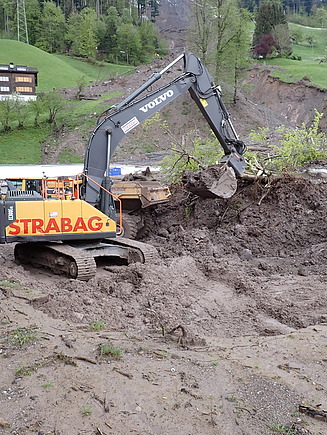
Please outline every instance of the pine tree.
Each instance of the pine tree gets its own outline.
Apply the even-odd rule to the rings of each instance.
[[[45,2],[43,8],[43,13],[40,18],[41,20],[41,29],[39,33],[40,35],[36,41],[35,45],[40,48],[51,53],[60,52],[64,49],[64,37],[66,24],[64,15],[60,7],[56,6],[53,2]]]
[[[262,3],[256,16],[256,24],[253,37],[253,46],[258,48],[258,44],[261,44],[262,38],[269,34],[276,42],[280,54],[290,55],[292,51],[290,36],[287,20],[281,3],[277,0],[273,0],[264,3]]]
[[[253,38],[253,45],[255,46],[259,41],[263,35],[270,34],[272,33],[276,25],[287,25],[286,15],[284,14],[281,3],[275,0],[263,3],[262,3],[256,16],[256,23]]]

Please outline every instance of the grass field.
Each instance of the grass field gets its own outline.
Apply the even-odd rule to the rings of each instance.
[[[13,63],[16,65],[24,65],[38,68],[38,84],[37,91],[50,91],[54,89],[58,89],[76,86],[79,79],[84,76],[86,82],[88,83],[92,81],[105,80],[118,74],[128,72],[131,68],[130,66],[107,64],[109,63],[100,63],[92,64],[74,59],[61,55],[55,55],[49,54],[33,46],[13,40],[4,39],[0,39],[0,64],[6,64]]]
[[[285,71],[276,70],[272,73],[277,77],[286,82],[294,82],[306,77],[320,88],[325,90],[327,87],[327,59],[323,62],[319,63],[319,60],[327,56],[326,47],[327,49],[327,29],[322,29],[310,28],[294,24],[289,24],[290,30],[298,29],[302,32],[304,39],[300,44],[293,44],[293,55],[301,57],[301,60],[293,60],[284,58],[270,59],[266,59],[264,63],[271,65],[275,65],[285,69]],[[315,42],[311,48],[309,44],[305,39],[307,37],[312,37]]]
[[[131,66],[114,65],[106,63],[99,63],[93,64],[61,55],[51,55],[35,47],[13,40],[0,39],[0,64],[7,64],[11,62],[17,65],[24,65],[39,68],[37,93],[38,92],[77,86],[78,81],[83,77],[85,83],[103,81],[119,74],[129,73]],[[0,134],[1,164],[12,164],[16,163],[37,164],[41,162],[41,143],[45,141],[51,131],[50,127],[46,123],[37,128],[33,127],[33,117],[29,116],[26,121],[26,129],[16,129],[17,122],[12,124],[12,131],[5,133],[1,133],[1,122],[0,126]],[[115,96],[106,94],[96,101],[73,101],[65,104],[63,111],[59,115],[59,119],[65,124],[67,129],[73,129],[77,126],[86,133],[95,125],[96,116],[89,117],[90,113],[100,113],[107,108],[107,102],[105,106],[103,100],[107,100]],[[45,121],[48,116],[45,112],[39,119]],[[69,160],[74,161],[74,156],[70,156]],[[68,155],[62,157],[67,159]]]
[[[46,124],[39,128],[29,127],[22,130],[14,130],[10,131],[5,134],[0,134],[0,143],[1,155],[0,164],[37,164],[41,163],[41,143],[45,140],[48,135],[50,130],[49,125]]]

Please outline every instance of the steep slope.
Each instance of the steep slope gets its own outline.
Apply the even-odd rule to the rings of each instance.
[[[38,91],[51,90],[54,88],[59,88],[63,86],[63,83],[67,83],[68,86],[75,86],[77,80],[81,73],[76,69],[68,65],[60,59],[53,56],[36,47],[17,41],[12,40],[0,39],[0,63],[5,64],[13,63],[16,65],[26,65],[31,67],[35,67],[39,69],[38,80]]]
[[[189,20],[190,2],[189,0],[161,0],[159,8],[159,13],[156,23],[162,35],[167,39],[170,51],[172,52],[179,53],[185,49],[185,38]]]

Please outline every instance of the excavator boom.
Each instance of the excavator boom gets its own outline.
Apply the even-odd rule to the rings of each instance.
[[[98,124],[90,138],[85,159],[85,173],[93,180],[100,184],[105,174],[109,172],[110,158],[123,138],[135,128],[158,111],[186,92],[189,92],[223,148],[225,155],[223,161],[234,170],[237,176],[241,176],[246,164],[242,155],[245,150],[245,145],[238,138],[227,111],[222,101],[219,88],[214,85],[213,79],[208,70],[194,54],[188,52],[180,56],[161,71],[152,75],[142,86],[122,102],[102,114]],[[184,72],[169,83],[137,99],[141,94],[157,81],[180,60],[184,60]],[[84,181],[85,193],[84,199],[89,203],[95,205],[99,192],[99,187],[93,182],[86,178]]]

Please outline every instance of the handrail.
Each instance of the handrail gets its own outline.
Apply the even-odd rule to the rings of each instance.
[[[75,191],[74,186],[74,180],[69,178],[64,179],[52,178],[42,178],[42,184],[41,193],[44,199],[53,199],[60,200],[69,199],[77,193],[77,200],[79,197],[78,192]],[[53,192],[49,194],[49,190],[53,190]]]

